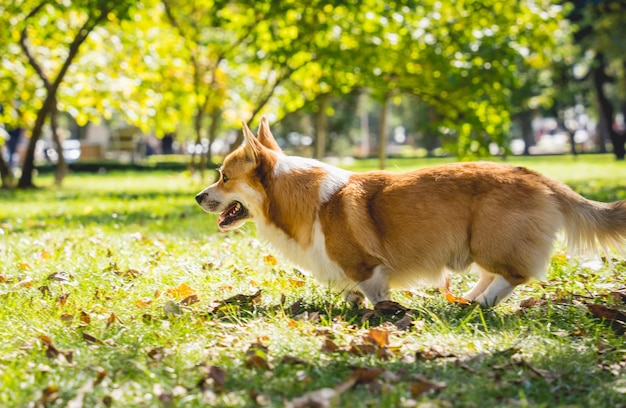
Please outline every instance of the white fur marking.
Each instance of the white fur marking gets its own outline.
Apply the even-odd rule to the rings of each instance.
[[[505,278],[497,274],[491,283],[484,292],[479,295],[475,300],[480,304],[484,306],[494,306],[501,302],[509,296],[513,290],[515,286],[511,285]]]
[[[334,288],[340,291],[351,291],[355,284],[347,278],[339,265],[330,259],[327,253],[325,239],[319,219],[316,219],[313,228],[313,242],[308,248],[304,248],[280,229],[269,223],[264,220],[258,220],[257,225],[259,236],[268,242],[276,249],[282,253],[288,260],[314,275],[317,280],[328,283]]]
[[[380,302],[388,299],[389,293],[389,271],[382,265],[378,265],[374,270],[372,276],[366,280],[358,283],[359,288],[371,302],[373,306]]]
[[[321,184],[319,195],[320,203],[325,203],[338,191],[347,184],[352,173],[348,171],[313,159],[291,156],[277,155],[277,162],[274,171],[274,175],[277,176],[291,172],[295,170],[305,170],[315,168],[322,169],[327,173]]]

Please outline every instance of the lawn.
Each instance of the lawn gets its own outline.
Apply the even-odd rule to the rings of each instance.
[[[403,407],[580,406],[609,407],[626,406],[626,259],[613,253],[612,262],[568,259],[562,246],[556,248],[547,280],[520,287],[508,301],[493,309],[447,303],[436,288],[418,288],[410,292],[394,292],[393,299],[407,308],[352,309],[336,294],[281,259],[280,255],[256,238],[253,224],[227,234],[217,234],[216,217],[202,212],[193,197],[203,186],[180,173],[155,172],[68,176],[62,189],[48,187],[34,191],[0,191],[0,406],[14,407],[291,406]],[[585,196],[603,201],[626,199],[626,163],[617,163],[607,156],[509,159],[511,163],[521,164],[567,182]],[[433,164],[434,160],[389,161],[390,170]],[[454,276],[453,290],[461,294],[474,280],[473,275]],[[372,162],[356,162],[355,168],[372,167]],[[38,184],[51,186],[51,178],[41,177]]]

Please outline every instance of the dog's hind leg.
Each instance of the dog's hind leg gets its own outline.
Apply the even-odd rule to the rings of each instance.
[[[358,287],[369,300],[374,305],[389,298],[389,273],[386,267],[382,265],[378,265],[374,269],[371,277],[358,283]]]
[[[513,290],[517,285],[512,284],[502,276],[498,275],[492,275],[493,277],[491,282],[484,291],[477,296],[474,300],[483,306],[488,307],[495,306],[510,295]],[[481,283],[480,279],[477,285]]]
[[[477,270],[479,275],[479,279],[476,283],[472,288],[472,289],[465,293],[462,297],[468,300],[474,300],[486,290],[489,285],[493,282],[497,275],[493,274],[474,264],[473,269]]]

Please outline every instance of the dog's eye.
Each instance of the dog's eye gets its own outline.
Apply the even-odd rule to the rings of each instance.
[[[228,177],[223,173],[222,174],[222,182],[225,183],[228,181]]]

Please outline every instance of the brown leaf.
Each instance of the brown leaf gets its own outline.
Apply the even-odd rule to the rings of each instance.
[[[61,321],[64,323],[68,325],[71,324],[74,318],[75,317],[71,314],[62,314],[60,317]]]
[[[198,385],[202,392],[206,392],[212,390],[216,392],[222,392],[225,384],[227,375],[226,371],[221,368],[217,366],[211,366],[207,369],[207,373],[205,377],[201,379]]]
[[[57,298],[57,303],[61,306],[65,305],[69,296],[70,296],[70,293],[65,293],[61,295]]]
[[[180,303],[182,305],[189,305],[194,304],[199,302],[199,299],[197,295],[195,294],[193,294],[183,299]]]
[[[326,338],[323,343],[322,348],[321,350],[326,353],[333,353],[338,352],[339,348],[331,339],[327,338]]]
[[[422,374],[418,374],[413,376],[413,381],[410,386],[410,392],[413,398],[416,398],[423,394],[432,390],[437,391],[446,388],[447,384],[443,382],[434,381],[427,378]]]
[[[397,315],[402,315],[410,310],[398,303],[393,301],[388,300],[386,301],[379,302],[374,306],[374,310],[384,315],[392,316]]]
[[[7,275],[3,274],[0,273],[0,283],[9,283],[13,281],[13,279]]]
[[[619,302],[626,303],[626,288],[622,289],[620,289],[610,292],[609,295],[615,302]]]
[[[532,308],[541,304],[541,299],[536,297],[530,297],[520,301],[519,307],[523,309]]]
[[[214,388],[222,390],[225,384],[227,375],[226,371],[219,367],[215,366],[210,366],[208,377],[212,380],[214,384]]]
[[[70,280],[71,276],[69,273],[65,272],[55,272],[49,275],[48,275],[47,279],[50,280],[59,282],[63,284],[70,283]]]
[[[281,358],[280,363],[280,364],[293,365],[308,365],[309,363],[305,360],[296,356],[286,355]]]
[[[376,353],[377,349],[378,348],[374,345],[370,344],[354,344],[348,349],[348,353],[358,356],[364,356],[373,355]]]
[[[115,314],[115,313],[112,312],[107,319],[106,328],[108,328],[117,320],[119,320]]]
[[[356,379],[356,385],[362,384],[366,384],[370,383],[379,377],[386,370],[379,368],[357,368],[351,372],[351,377]]]
[[[91,319],[88,313],[81,311],[80,316],[80,322],[85,325],[89,325],[91,323]]]
[[[82,336],[83,340],[90,343],[101,344],[102,344],[102,341],[91,335],[85,332],[82,332]]]
[[[626,332],[626,314],[616,309],[612,309],[606,306],[598,304],[587,304],[588,310],[596,317],[608,321],[611,325],[611,326],[617,333],[622,334]]]
[[[46,357],[50,359],[55,359],[60,353],[60,352],[55,346],[51,344],[47,344],[46,349]]]
[[[416,359],[424,361],[437,359],[440,358],[452,357],[453,355],[448,352],[437,346],[433,346],[426,350],[418,350],[416,353]]]
[[[370,343],[379,347],[385,347],[389,345],[389,331],[376,328],[370,328],[367,335],[364,340]]]
[[[264,370],[269,370],[270,368],[267,359],[268,351],[268,347],[259,342],[257,342],[250,345],[250,346],[246,352],[245,357],[244,366],[248,368],[258,368]]]
[[[156,348],[149,350],[147,354],[149,358],[153,360],[158,362],[162,361],[166,354],[165,349],[162,347],[156,347]]]

